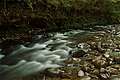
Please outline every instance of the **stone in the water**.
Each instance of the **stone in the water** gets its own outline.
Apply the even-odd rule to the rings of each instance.
[[[92,60],[93,63],[96,67],[101,68],[99,67],[104,67],[108,65],[108,61],[107,63],[106,58],[104,58],[101,56],[97,56],[96,58]]]
[[[110,79],[111,80],[120,80],[120,76],[118,75],[112,75]]]
[[[87,76],[84,76],[79,79],[81,80],[91,80],[91,77]]]
[[[97,69],[96,69],[92,71],[93,74],[98,75],[99,74],[99,70]]]
[[[107,58],[111,57],[110,56],[110,55],[106,53],[106,54],[103,55]]]
[[[110,73],[115,75],[119,74],[119,70],[111,67],[108,69]]]
[[[83,50],[79,50],[77,51],[76,51],[71,54],[73,56],[71,57],[77,58],[82,57],[87,53]]]
[[[80,62],[82,60],[79,58],[73,58],[73,61]]]
[[[101,79],[103,79],[108,80],[110,76],[108,73],[101,73],[100,75]]]
[[[80,77],[85,75],[83,71],[81,69],[78,73],[79,78]]]
[[[101,68],[100,71],[102,73],[107,72],[107,70],[105,68]]]

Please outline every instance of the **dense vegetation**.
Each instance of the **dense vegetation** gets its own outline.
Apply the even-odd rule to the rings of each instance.
[[[6,0],[6,3],[1,2],[1,4],[4,4],[0,7],[4,7],[6,9],[1,8],[1,11],[0,16],[1,20],[0,21],[1,25],[5,25],[7,22],[7,24],[17,26],[24,25],[28,27],[46,28],[57,28],[59,27],[64,28],[62,27],[66,28],[66,26],[71,28],[72,27],[77,27],[77,29],[80,25],[93,24],[106,24],[119,23],[119,13],[120,5],[119,7],[120,1],[114,0],[17,0],[19,1],[11,0]]]
[[[95,25],[99,25],[118,24],[120,21],[120,10],[119,12],[120,7],[120,5],[119,7],[120,1],[118,0],[1,0],[0,3],[0,36],[5,38],[8,37],[13,38],[18,35],[23,37],[24,35],[25,34],[25,36],[27,35],[38,31],[38,32],[43,31],[58,31],[72,29],[84,28],[88,27],[87,28],[91,27]],[[22,35],[19,33],[23,33]],[[10,36],[13,35],[15,36]],[[25,33],[28,33],[26,34]]]

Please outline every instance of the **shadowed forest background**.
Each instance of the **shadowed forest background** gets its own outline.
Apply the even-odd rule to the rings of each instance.
[[[12,34],[12,32],[16,31],[16,33],[19,32],[28,32],[29,34],[29,31],[39,29],[42,31],[47,31],[45,30],[51,31],[73,29],[75,29],[89,27],[96,25],[103,25],[114,24],[118,24],[120,21],[120,1],[118,0],[1,0],[0,3],[0,30],[1,30],[0,32],[7,32]]]

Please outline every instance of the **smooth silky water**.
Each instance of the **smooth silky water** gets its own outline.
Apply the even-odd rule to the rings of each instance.
[[[27,76],[35,73],[44,71],[45,69],[52,68],[62,67],[64,63],[62,62],[65,60],[69,58],[70,56],[70,52],[74,50],[75,49],[75,45],[76,39],[81,39],[82,37],[89,36],[88,34],[92,34],[93,32],[78,30],[72,30],[72,31],[61,33],[48,33],[46,37],[43,35],[38,35],[34,36],[34,41],[32,43],[23,45],[19,45],[14,51],[7,56],[0,54],[0,79],[3,80],[13,80],[14,78]]]

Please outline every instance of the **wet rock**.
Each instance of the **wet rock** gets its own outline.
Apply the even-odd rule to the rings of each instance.
[[[96,50],[93,50],[89,51],[89,54],[96,56],[100,56],[102,54],[98,51]]]
[[[77,47],[82,49],[86,49],[90,48],[90,45],[86,43],[79,43],[77,46]]]
[[[80,62],[82,60],[79,58],[73,58],[73,61]]]
[[[102,43],[101,47],[102,46],[104,48],[109,48],[109,43]]]
[[[115,52],[120,52],[120,49],[114,49]]]
[[[80,77],[85,75],[83,71],[81,69],[78,73],[79,78]]]
[[[113,62],[117,63],[115,64],[120,64],[120,57],[114,57],[113,60],[114,58]]]
[[[87,76],[83,76],[85,77],[81,77],[80,80],[91,80],[91,77]]]
[[[98,69],[95,69],[95,71],[94,69],[92,73],[96,75],[98,75],[100,73]]]
[[[77,64],[67,64],[68,67],[74,67],[72,68],[76,67],[79,67],[81,65]]]
[[[118,43],[117,48],[120,49],[120,44],[119,45]]]
[[[93,72],[94,68],[95,68],[94,65],[91,64],[87,62],[86,61],[83,65],[82,63],[81,69],[86,72],[90,73]]]
[[[72,80],[70,79],[60,79],[63,80]]]
[[[107,64],[106,58],[101,57],[103,56],[99,56],[94,59],[92,61],[95,66],[98,67],[98,68],[107,66],[108,62]]]
[[[94,42],[89,42],[90,48],[92,49],[96,49],[97,48],[97,44]]]
[[[74,52],[70,55],[74,58],[78,58],[82,57],[87,53],[83,50],[79,50]]]
[[[103,49],[101,45],[103,43],[99,42],[98,41],[97,48],[98,51],[103,53],[105,50],[106,49]]]
[[[111,80],[120,80],[120,76],[118,75],[112,75],[110,79]]]
[[[98,75],[91,74],[88,76],[90,76],[92,80],[99,80],[99,79]]]
[[[108,69],[107,67],[107,71],[111,74],[116,75],[119,73],[118,69],[117,69],[110,67]]]
[[[95,57],[95,55],[87,54],[82,57],[87,61],[92,61]]]
[[[57,69],[52,68],[47,70],[49,71],[49,72],[53,74],[65,73],[64,72],[64,71],[59,69],[55,70]]]
[[[107,53],[103,55],[107,58],[108,58],[111,56]]]
[[[108,73],[100,73],[100,78],[103,79],[108,80],[110,76]]]
[[[87,76],[91,75],[87,72],[85,72],[85,75]]]
[[[114,64],[116,65],[112,65],[110,66],[116,69],[120,69],[120,64]]]
[[[105,67],[106,65],[106,61],[104,60],[99,60],[95,62],[94,65],[99,68],[101,67]]]
[[[113,63],[113,58],[109,57],[110,58],[106,58],[107,62],[108,65],[112,65]]]
[[[104,68],[101,68],[100,71],[102,73],[104,73],[108,71]]]
[[[88,67],[82,67],[82,70],[88,72],[88,73],[92,70]]]

